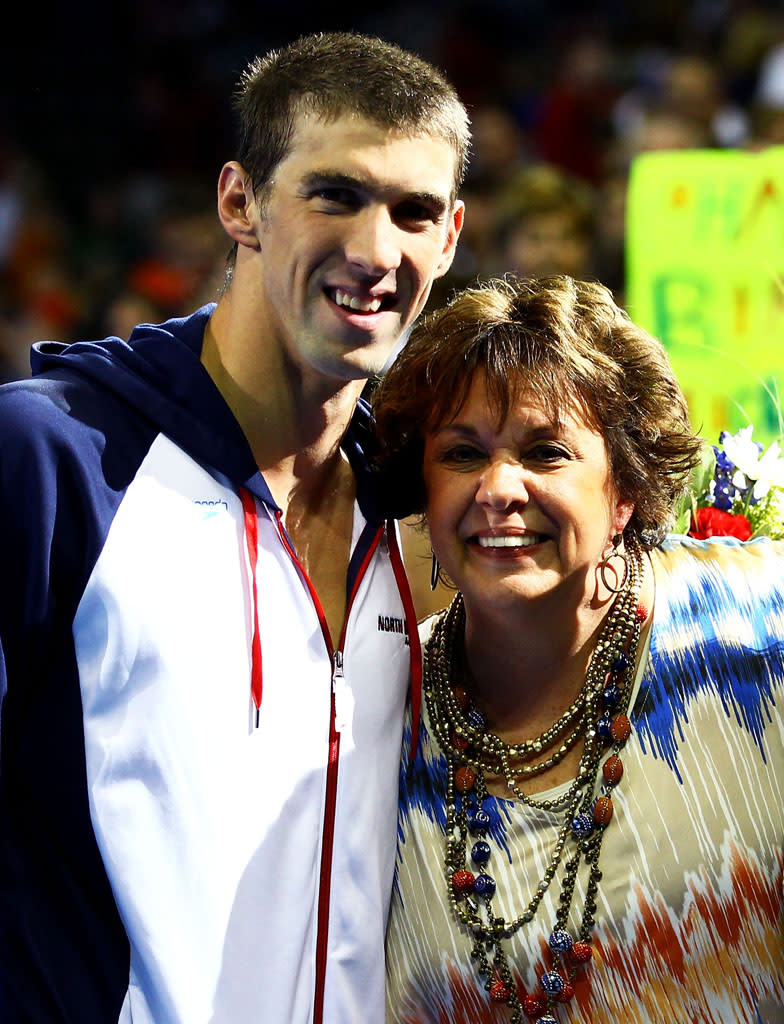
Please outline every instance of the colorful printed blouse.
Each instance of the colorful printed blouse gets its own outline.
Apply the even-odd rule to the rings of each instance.
[[[761,540],[743,544],[726,537],[705,542],[674,536],[652,554],[656,591],[651,632],[632,698],[632,735],[623,749],[624,776],[612,795],[615,811],[603,841],[591,963],[576,972],[574,998],[553,1010],[559,1024],[657,1024],[692,1021],[702,1024],[781,1024],[784,1020],[784,544]],[[429,731],[425,708],[415,764],[408,766],[409,720],[401,774],[398,864],[388,934],[388,1024],[501,1024],[511,1017],[507,1005],[493,1002],[481,983],[470,955],[473,942],[449,911],[444,866],[444,800],[446,762]],[[550,860],[562,814],[529,808],[517,801],[490,797],[485,805],[492,819],[487,837],[492,853],[486,869],[496,880],[495,911],[512,920],[529,904]],[[522,996],[540,992],[539,977],[553,965],[548,944],[560,892],[559,871],[532,920],[504,944]],[[577,935],[587,874],[579,876],[569,929]]]

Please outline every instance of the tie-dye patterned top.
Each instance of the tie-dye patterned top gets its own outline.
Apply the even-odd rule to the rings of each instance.
[[[771,1024],[784,1022],[784,544],[761,540],[744,544],[725,538],[704,542],[674,536],[652,554],[656,591],[652,625],[632,701],[632,735],[623,750],[624,776],[612,795],[616,813],[604,834],[591,963],[577,972],[574,998],[553,1011],[560,1024]],[[491,1000],[480,984],[470,953],[473,942],[451,915],[446,895],[443,828],[446,762],[429,731],[425,708],[415,764],[408,768],[409,721],[401,777],[398,867],[388,935],[388,1022],[407,1024],[500,1024],[509,1020],[509,1008]],[[529,903],[551,857],[561,815],[490,796],[484,807],[491,814],[489,872],[498,881],[494,905],[507,920],[517,917]],[[559,872],[531,922],[504,944],[521,992],[537,993],[539,976],[553,964],[546,941],[553,927],[561,877]],[[572,910],[583,911],[585,876],[580,876]],[[579,920],[569,924],[576,936]]]

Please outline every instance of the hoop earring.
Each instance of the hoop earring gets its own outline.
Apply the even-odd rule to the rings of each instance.
[[[598,566],[599,576],[603,585],[611,594],[616,595],[623,591],[629,575],[629,563],[626,554],[618,550],[622,539],[621,534],[616,534],[612,540],[612,551],[602,559]],[[623,574],[619,583],[616,569],[610,566],[611,561],[616,558],[620,559],[623,564]],[[614,587],[607,582],[606,574],[608,570],[612,571],[616,581]]]
[[[440,570],[440,565],[436,554],[431,550],[431,557],[432,555],[431,563],[430,586],[431,592],[434,592],[439,582]]]

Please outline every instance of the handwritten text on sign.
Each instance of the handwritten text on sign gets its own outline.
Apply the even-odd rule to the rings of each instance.
[[[752,421],[756,438],[766,443],[780,433],[779,411],[784,402],[784,146],[757,153],[734,151],[690,151],[644,154],[635,161],[630,178],[627,220],[627,308],[633,319],[663,341],[688,400],[693,426],[711,440],[723,428],[734,430]]]

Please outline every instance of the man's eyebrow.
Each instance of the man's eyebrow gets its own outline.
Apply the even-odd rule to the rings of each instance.
[[[324,186],[332,186],[363,189],[367,190],[371,188],[372,184],[371,180],[336,170],[323,169],[310,172],[303,176],[301,183],[303,187],[308,188]]]
[[[311,189],[325,186],[355,189],[370,193],[376,193],[379,189],[378,183],[374,178],[360,175],[351,175],[343,171],[326,168],[309,172],[302,178],[301,185],[304,189]],[[447,209],[449,202],[448,198],[443,195],[426,191],[406,192],[400,202],[418,202],[429,206],[435,213],[440,214]]]

